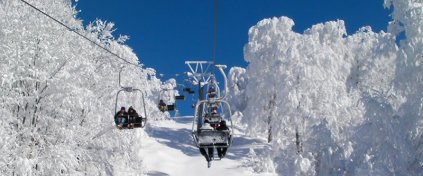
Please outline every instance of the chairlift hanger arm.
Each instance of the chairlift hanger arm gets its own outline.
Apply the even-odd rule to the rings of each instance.
[[[125,90],[122,89],[120,90],[119,90],[116,96],[115,105],[115,113],[117,113],[117,107],[119,94],[123,91]]]
[[[122,66],[119,72],[119,79],[118,83],[119,81],[119,86],[123,89],[125,89],[125,91],[130,92],[132,92],[134,90],[133,87],[127,86],[123,86],[121,83],[121,76],[122,72],[125,67],[124,65],[123,68]]]
[[[223,69],[227,68],[227,66],[225,65],[215,65],[219,70],[223,76],[224,80],[224,95],[220,98],[223,99],[226,97],[228,90],[227,82],[227,78],[225,73]]]
[[[139,91],[141,93],[142,97],[143,104],[144,114],[144,118],[147,119],[147,116],[145,104],[145,97],[144,92],[143,92],[139,89],[132,89],[135,91]]]

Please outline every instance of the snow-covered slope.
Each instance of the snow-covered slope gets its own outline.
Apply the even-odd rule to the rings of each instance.
[[[255,162],[256,153],[262,153],[270,148],[263,140],[251,138],[246,136],[240,131],[236,130],[236,135],[234,139],[233,146],[229,149],[226,157],[219,161],[213,161],[211,168],[207,168],[207,163],[205,159],[200,153],[198,148],[193,145],[193,141],[191,137],[192,117],[182,117],[169,121],[157,121],[151,122],[151,127],[147,132],[150,137],[141,142],[139,156],[143,158],[143,165],[148,170],[147,175],[152,175],[191,176],[196,176],[200,175],[204,176],[227,175],[254,175],[254,167],[250,164]],[[275,175],[270,173],[263,173],[263,175]]]
[[[233,109],[243,112],[242,122],[249,128],[249,134],[254,136],[271,137],[272,151],[262,156],[264,160],[270,158],[276,167],[276,172],[283,175],[418,175],[423,170],[422,153],[422,89],[422,37],[422,2],[409,0],[386,0],[385,5],[394,7],[393,20],[389,27],[388,33],[382,31],[377,33],[372,31],[370,27],[364,27],[351,36],[346,33],[344,22],[340,20],[317,24],[302,33],[292,31],[293,21],[287,17],[265,19],[249,29],[249,40],[244,49],[245,59],[249,64],[245,70],[241,68],[232,68],[229,76],[233,105],[238,105]],[[406,38],[396,45],[396,37],[401,31],[405,32]],[[246,99],[245,103],[240,103],[238,99]]]

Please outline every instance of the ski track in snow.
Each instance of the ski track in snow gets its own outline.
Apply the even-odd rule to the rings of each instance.
[[[257,150],[261,150],[266,144],[261,139],[253,139],[245,136],[237,130],[232,146],[228,151],[226,157],[219,161],[213,161],[211,167],[207,169],[207,163],[205,159],[200,153],[198,148],[193,145],[193,141],[191,136],[192,118],[180,118],[169,121],[150,121],[150,129],[147,130],[150,137],[145,141],[142,142],[140,151],[139,153],[143,159],[144,166],[148,170],[147,175],[156,176],[164,176],[168,175],[175,176],[209,176],[207,175],[214,176],[217,174],[230,175],[259,175],[252,172],[252,168],[248,168],[244,163],[248,156],[251,147]]]

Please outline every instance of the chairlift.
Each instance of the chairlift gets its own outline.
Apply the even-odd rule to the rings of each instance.
[[[162,89],[159,94],[159,100],[158,107],[161,112],[170,111],[174,111],[176,107],[176,103],[175,102],[172,104],[166,104],[162,97],[163,93],[169,91],[173,91],[173,89]],[[175,96],[174,95],[175,100],[180,99],[185,99],[185,97]]]
[[[185,100],[185,96],[183,95],[178,95],[174,97],[176,98],[174,99],[179,100]]]
[[[192,129],[192,137],[196,146],[199,148],[224,148],[228,149],[232,143],[232,135],[231,133],[233,130],[230,107],[226,101],[222,100],[214,100],[212,103],[208,100],[202,100],[197,103],[195,110],[195,116],[193,120]],[[228,113],[229,117],[227,118],[224,117],[223,112],[214,116],[209,113],[211,112],[205,113],[206,107],[201,110],[200,106],[201,107],[207,106],[213,103],[217,103],[226,106]],[[217,124],[221,124],[222,121],[229,122],[229,124],[226,122],[228,130],[219,130],[216,126]],[[201,128],[205,125],[215,126],[211,128]],[[208,124],[205,124],[206,120]]]
[[[182,87],[182,93],[183,94],[177,95],[175,96],[175,100],[185,100],[185,96],[183,92],[184,92],[183,89],[186,87],[182,84],[177,84],[178,87]],[[179,94],[181,91],[178,91]]]
[[[182,87],[182,93],[185,92],[187,92],[188,94],[192,94],[195,92],[193,91],[189,88],[185,87],[186,86],[182,84],[178,84],[179,87]],[[178,100],[185,100],[185,95],[183,94],[181,95],[179,95],[175,96],[175,99]]]
[[[167,111],[174,111],[176,108],[176,103],[170,104],[171,105],[166,104],[162,98],[163,92],[170,91],[174,91],[174,89],[162,89],[160,93],[159,94],[159,103],[158,108],[159,106],[160,111],[164,112]],[[176,100],[185,100],[185,95],[175,95],[174,98]],[[183,90],[189,89],[190,92],[194,92],[190,90],[192,89],[187,88],[183,85],[181,84],[179,84],[177,85],[183,87]]]
[[[202,155],[205,156],[208,162],[208,168],[211,164],[210,161],[222,159],[232,144],[233,124],[231,117],[232,116],[229,103],[224,100],[228,91],[227,84],[227,78],[223,70],[227,66],[223,65],[215,65],[214,62],[202,61],[185,61],[191,71],[188,75],[196,82],[199,88],[199,98],[195,107],[194,116],[192,124],[192,133],[191,133],[195,146],[199,148]],[[213,74],[209,72],[209,67],[213,65],[218,68],[224,79],[224,90],[221,95],[218,85]],[[206,88],[207,97],[204,100],[203,93],[204,88]],[[220,112],[212,113],[215,108],[220,108]],[[215,159],[215,152],[209,152],[216,150],[218,154],[218,158]],[[213,92],[208,90],[213,86]],[[203,86],[207,85],[207,87]]]
[[[164,102],[161,98],[159,101],[158,107],[161,112],[170,111],[171,111],[175,110],[175,104],[172,104],[168,105],[165,103]]]
[[[183,86],[183,87],[182,91],[192,95],[193,94],[195,94],[195,92],[191,87],[193,84],[193,83],[190,79],[186,78],[188,79],[184,79],[184,82],[186,82],[186,84],[181,86]],[[188,73],[185,74],[189,77],[190,74]],[[189,87],[185,86],[188,85]]]
[[[147,114],[145,104],[145,96],[143,92],[139,89],[138,89],[131,87],[127,87],[121,86],[121,74],[123,67],[122,68],[119,73],[119,84],[121,87],[121,90],[118,91],[116,95],[115,108],[115,121],[116,125],[123,125],[119,127],[121,128],[119,129],[124,129],[141,128],[145,127],[145,126],[147,122]],[[118,104],[119,96],[121,92],[133,93],[137,92],[141,93],[144,113],[144,117],[138,115],[137,113],[133,114],[126,113],[120,114],[118,112]],[[125,120],[122,124],[118,124],[118,118],[121,118]],[[134,112],[136,112],[135,110],[134,108]]]
[[[183,88],[183,91],[188,93],[189,94],[195,94],[195,91],[188,87],[184,87],[186,88]]]

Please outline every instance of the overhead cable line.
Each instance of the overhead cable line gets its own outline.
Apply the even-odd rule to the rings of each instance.
[[[213,64],[216,64],[216,58],[217,42],[217,38],[218,22],[218,0],[215,0],[214,15],[214,25],[213,42]]]
[[[19,0],[21,1],[34,9],[39,12],[53,20],[59,24],[63,26],[68,29],[68,30],[73,32],[87,40],[99,47],[116,57],[126,63],[131,65],[138,66],[140,65],[127,61],[126,59],[125,59],[101,45],[85,36],[78,32],[74,30],[62,22],[56,19],[38,8],[33,5],[29,3],[24,0]]]

